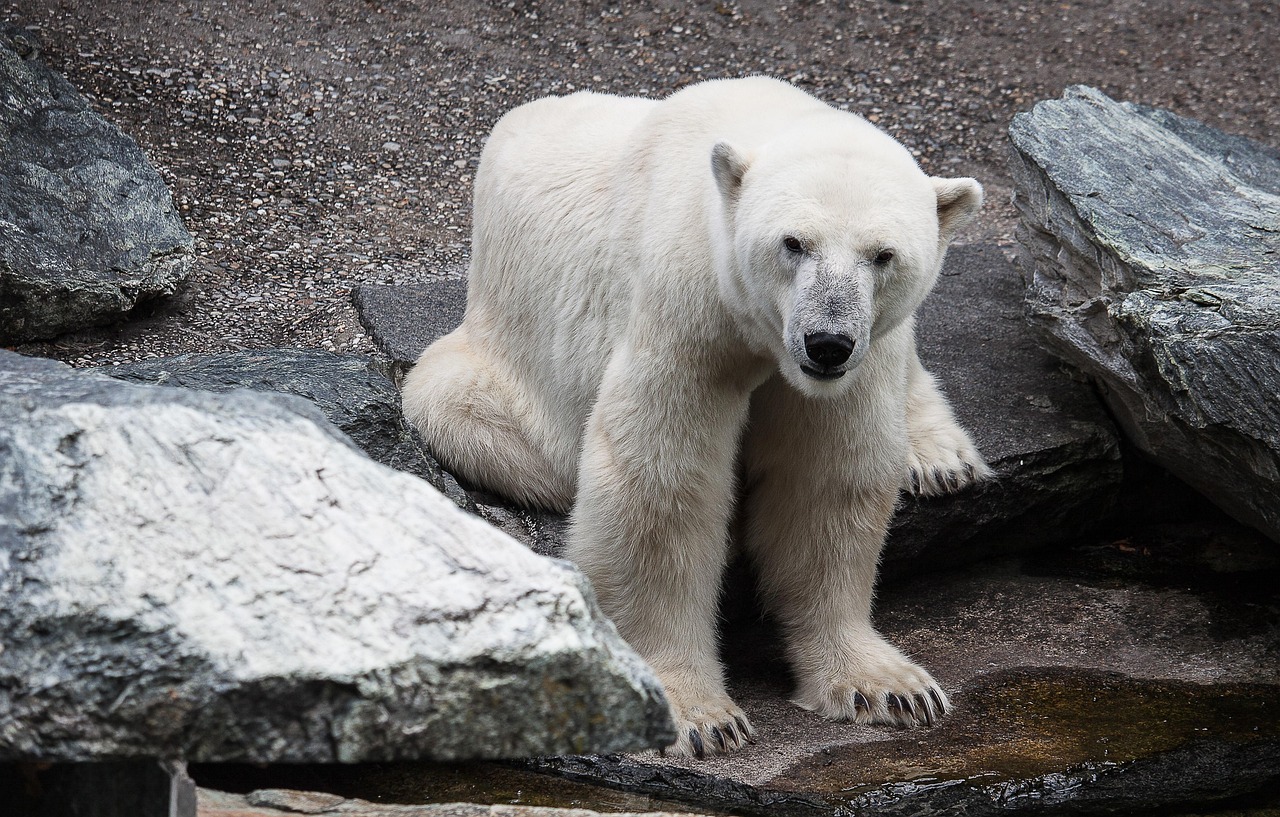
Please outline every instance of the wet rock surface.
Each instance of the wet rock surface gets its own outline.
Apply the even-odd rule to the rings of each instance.
[[[1280,153],[1165,111],[1114,101],[1094,89],[1077,87],[1014,118],[1010,131],[1017,153],[1014,166],[1023,225],[1019,236],[1033,264],[1027,298],[1030,318],[1057,354],[1095,379],[1112,412],[1133,444],[1239,518],[1280,542],[1280,281]]]
[[[662,744],[670,739],[667,706],[655,678],[599,612],[585,579],[567,563],[543,559],[462,511],[424,482],[368,460],[308,402],[291,396],[241,391],[222,394],[128,383],[0,350],[0,660],[0,761],[63,761],[157,757],[213,761],[342,762],[402,758],[509,757]]]
[[[121,380],[223,393],[241,388],[294,395],[311,401],[327,419],[377,462],[422,477],[460,506],[474,511],[474,504],[458,484],[425,449],[416,431],[406,422],[401,412],[399,391],[373,361],[365,356],[339,354],[320,350],[280,349],[200,355],[188,354],[99,368],[102,373]]]
[[[960,417],[997,473],[997,481],[953,497],[906,500],[896,519],[885,556],[887,573],[910,572],[925,562],[934,568],[970,561],[1002,550],[1019,549],[1072,540],[1105,520],[1118,492],[1123,472],[1117,433],[1091,388],[1066,376],[1052,357],[1039,348],[1022,315],[1022,286],[1018,272],[998,247],[988,244],[957,247],[949,254],[943,276],[919,313],[921,359],[938,377]],[[356,290],[356,301],[365,329],[402,373],[425,346],[460,323],[465,307],[466,281],[444,277],[433,284],[402,287],[367,285]],[[559,553],[567,529],[563,516],[513,508],[498,497],[472,492],[481,516],[542,553]]]
[[[135,142],[92,110],[69,82],[42,65],[35,34],[9,27],[0,29],[0,342],[30,341],[119,320],[140,304],[176,293],[186,282],[192,262],[193,239],[179,219],[168,188]]]

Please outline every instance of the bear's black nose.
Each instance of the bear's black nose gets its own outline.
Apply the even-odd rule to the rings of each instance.
[[[806,334],[804,339],[806,352],[810,359],[821,366],[830,367],[839,366],[849,359],[855,347],[854,343],[847,335],[822,332]]]

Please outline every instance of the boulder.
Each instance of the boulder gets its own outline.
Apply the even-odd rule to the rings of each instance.
[[[350,762],[407,758],[513,757],[653,747],[673,740],[667,705],[657,680],[599,612],[586,579],[568,564],[540,557],[458,508],[421,480],[368,460],[307,401],[283,395],[240,391],[222,394],[139,385],[0,350],[0,606],[0,761],[71,761],[156,757],[197,761]]]
[[[1022,316],[1022,285],[1017,269],[994,244],[957,247],[948,256],[943,276],[919,313],[920,352],[998,475],[997,481],[952,497],[906,500],[894,524],[885,558],[888,575],[970,561],[998,552],[1070,540],[1097,526],[1111,507],[1123,477],[1117,433],[1091,388],[1068,377],[1052,357],[1040,348]],[[364,327],[403,372],[431,341],[455,327],[464,314],[466,284],[457,278],[446,278],[416,286],[363,285],[357,289],[356,302]],[[473,492],[479,514],[541,553],[560,553],[566,528],[563,516],[514,508],[495,496]]]
[[[1112,100],[1090,87],[1072,87],[1059,100],[1045,101],[1013,120],[1015,202],[1023,220],[1019,235],[1030,261],[1026,299],[1029,318],[1056,354],[1092,377],[1126,436],[1141,450],[1240,519],[1280,542],[1280,323],[1280,153],[1165,111]]]
[[[11,343],[54,336],[77,329],[120,320],[141,303],[176,293],[186,282],[192,261],[193,239],[181,224],[168,189],[135,142],[94,112],[69,83],[40,62],[30,34],[11,28],[0,31],[0,342]]]
[[[401,414],[399,390],[369,358],[317,350],[295,349],[272,349],[200,355],[186,354],[100,368],[104,374],[127,381],[219,392],[242,388],[296,395],[313,403],[327,419],[377,462],[422,477],[464,509],[476,510],[469,496],[425,449],[417,433]]]

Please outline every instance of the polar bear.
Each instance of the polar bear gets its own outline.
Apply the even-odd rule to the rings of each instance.
[[[759,77],[701,82],[658,101],[585,92],[533,101],[504,115],[485,144],[475,182],[473,240],[465,317],[459,328],[428,347],[404,380],[404,410],[442,462],[463,479],[531,506],[573,511],[566,555],[590,577],[604,611],[658,674],[668,692],[680,738],[668,751],[697,756],[739,748],[754,732],[747,717],[728,695],[717,649],[717,607],[735,503],[742,502],[743,546],[756,566],[764,600],[781,620],[798,686],[795,703],[833,719],[895,724],[932,723],[949,705],[937,682],[876,632],[870,618],[878,558],[901,486],[925,494],[957,489],[991,473],[915,352],[913,313],[934,284],[948,243],[981,206],[982,190],[974,180],[929,178],[900,144],[855,114],[836,110],[784,82]]]

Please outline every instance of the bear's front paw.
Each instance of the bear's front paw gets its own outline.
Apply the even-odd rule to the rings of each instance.
[[[703,705],[680,706],[673,699],[672,708],[678,737],[675,743],[660,751],[663,756],[692,757],[703,759],[709,755],[729,752],[740,748],[750,740],[755,731],[744,713],[731,701],[726,700]]]
[[[797,705],[834,720],[905,726],[924,725],[931,726],[949,710],[951,704],[946,694],[929,673],[908,660],[885,642],[885,650],[870,649],[866,659],[846,671],[823,674],[803,682],[795,700]]]
[[[960,490],[993,477],[993,473],[965,431],[956,425],[923,431],[913,430],[908,458],[908,470],[902,487],[913,495],[934,496]]]

